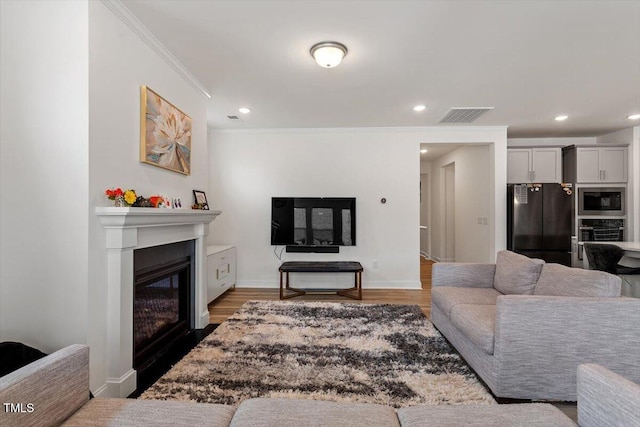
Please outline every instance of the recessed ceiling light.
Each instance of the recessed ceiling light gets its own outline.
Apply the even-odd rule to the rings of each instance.
[[[567,115],[559,115],[554,118],[554,120],[559,121],[563,121],[569,118],[568,117]]]
[[[426,109],[426,106],[424,105],[417,105],[413,107],[413,110],[417,112],[418,112],[422,111]]]
[[[628,119],[633,120],[639,120],[640,118],[640,114],[635,114],[627,116]]]
[[[239,112],[243,114],[247,114],[251,112],[251,110],[250,108],[242,107],[238,109]]]
[[[422,149],[421,148],[420,153],[424,153],[423,154],[428,152],[428,150],[426,149]]]

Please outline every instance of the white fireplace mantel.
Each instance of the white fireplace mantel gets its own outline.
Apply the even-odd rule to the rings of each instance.
[[[100,396],[115,397],[126,397],[136,389],[136,372],[133,368],[133,334],[134,250],[149,247],[189,240],[195,240],[195,270],[193,312],[191,316],[191,327],[198,329],[204,328],[209,322],[209,315],[207,307],[207,295],[206,240],[209,230],[209,225],[222,211],[202,210],[119,207],[96,207],[95,212],[106,231],[107,285],[107,353],[107,380],[106,389]]]

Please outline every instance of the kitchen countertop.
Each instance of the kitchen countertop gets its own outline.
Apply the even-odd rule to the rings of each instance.
[[[633,252],[640,252],[640,241],[591,241],[587,242],[579,242],[579,244],[589,243],[592,244],[610,244],[615,245],[621,248],[626,251]],[[637,255],[640,256],[640,253]]]

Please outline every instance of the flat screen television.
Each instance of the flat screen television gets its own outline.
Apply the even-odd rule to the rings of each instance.
[[[333,246],[354,246],[356,242],[356,198],[337,198],[289,197],[272,197],[271,235],[271,245],[303,246],[308,247]]]

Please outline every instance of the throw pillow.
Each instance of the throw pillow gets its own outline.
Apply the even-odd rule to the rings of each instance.
[[[542,269],[540,276],[534,291],[534,295],[560,296],[583,297],[619,297],[621,293],[621,279],[614,275],[600,271],[579,269],[567,267],[559,264],[545,264]]]
[[[528,295],[532,294],[544,263],[544,260],[530,258],[510,251],[500,251],[497,255],[495,275],[494,276],[494,288],[504,294],[523,294]]]

